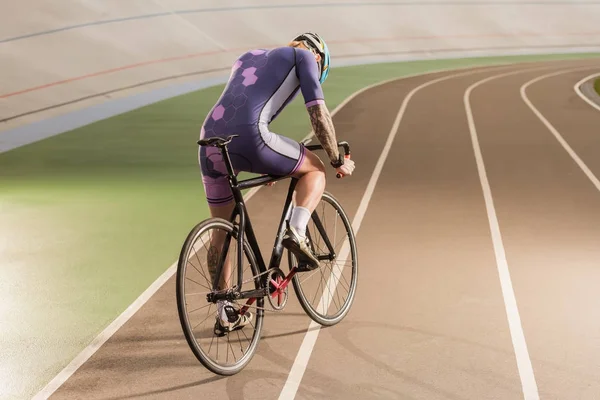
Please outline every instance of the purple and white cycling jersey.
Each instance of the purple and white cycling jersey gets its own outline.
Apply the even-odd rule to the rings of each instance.
[[[292,100],[301,91],[307,107],[317,104],[325,104],[319,77],[319,68],[312,52],[302,49],[290,47],[281,47],[270,50],[256,49],[242,54],[233,65],[230,78],[221,96],[206,118],[201,130],[201,138],[234,134],[240,135],[227,145],[235,171],[246,171],[263,174],[289,175],[295,172],[303,162],[305,149],[298,142],[270,131],[268,126]],[[228,204],[234,197],[227,183],[225,166],[218,148],[201,146],[199,152],[199,160],[208,203],[213,205]]]

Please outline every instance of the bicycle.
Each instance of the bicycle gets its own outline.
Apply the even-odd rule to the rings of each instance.
[[[290,282],[303,309],[312,320],[324,326],[336,325],[347,315],[355,296],[358,268],[355,235],[347,215],[338,201],[329,193],[325,192],[312,215],[306,231],[314,253],[321,262],[317,269],[309,271],[288,251],[289,273],[285,274],[280,268],[284,249],[281,242],[292,208],[294,190],[298,180],[294,177],[265,175],[238,181],[231,164],[227,146],[238,134],[225,137],[214,137],[196,142],[201,146],[215,146],[220,149],[228,174],[228,179],[235,201],[235,207],[229,220],[218,218],[209,218],[197,224],[189,233],[179,255],[176,280],[176,293],[179,319],[188,345],[201,364],[214,373],[221,375],[232,375],[238,373],[249,363],[257,349],[261,333],[265,311],[281,311],[285,308],[289,295],[288,287]],[[286,178],[291,178],[268,268],[263,260],[242,194],[242,190],[269,184]],[[244,328],[222,332],[218,316],[212,317],[211,310],[217,307],[217,301],[228,301],[235,307],[227,309],[232,321],[254,309],[257,317]],[[321,278],[314,297],[309,296],[309,279],[316,276]],[[202,264],[203,259],[212,261],[206,275],[194,263]],[[301,143],[309,150],[323,150],[322,145],[308,145],[309,140]],[[348,142],[339,142],[338,146],[343,148],[347,157],[350,153]],[[210,247],[205,244],[197,249],[195,243],[202,239],[209,239]],[[347,295],[333,295],[338,286],[345,291]],[[342,240],[338,238],[338,220],[341,220]],[[197,330],[198,326],[206,321],[209,327]],[[206,257],[200,257],[197,252],[207,250]],[[201,303],[197,306],[191,304],[194,299]],[[233,259],[237,264],[227,269]],[[325,215],[326,210],[333,211],[333,215]],[[265,297],[271,308],[265,308]],[[317,305],[312,304],[321,295]],[[233,310],[238,315],[230,315]]]

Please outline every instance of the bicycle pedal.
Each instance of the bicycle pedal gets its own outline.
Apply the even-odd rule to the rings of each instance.
[[[305,272],[312,271],[318,268],[319,267],[313,267],[307,262],[299,262],[296,268],[297,268],[297,272]]]
[[[222,326],[217,317],[217,321],[215,323],[213,330],[214,335],[218,337],[222,337],[226,335],[227,335],[228,331],[225,327]]]
[[[239,317],[238,311],[232,306],[231,305],[227,305],[222,309],[224,310],[227,317],[228,322],[233,323],[237,321]]]

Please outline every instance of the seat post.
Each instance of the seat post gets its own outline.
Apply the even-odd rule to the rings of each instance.
[[[228,144],[218,145],[221,150],[222,155],[228,174],[228,178],[232,193],[237,204],[238,203],[243,202],[243,197],[238,187],[238,182],[232,165],[227,146]]]
[[[220,147],[223,159],[228,173],[230,177],[234,179],[234,181],[233,181],[237,186],[237,178],[236,180],[235,175],[227,147],[226,143],[225,145],[218,145],[218,147]]]

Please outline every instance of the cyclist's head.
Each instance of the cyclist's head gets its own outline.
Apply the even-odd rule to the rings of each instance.
[[[322,84],[326,79],[328,75],[330,66],[330,54],[327,46],[324,40],[316,33],[307,32],[296,36],[289,45],[295,47],[301,46],[313,52],[320,68],[320,83]]]

